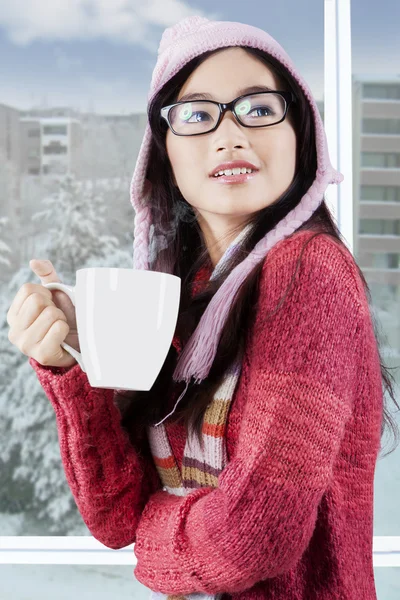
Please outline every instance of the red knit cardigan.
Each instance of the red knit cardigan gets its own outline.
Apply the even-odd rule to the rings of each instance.
[[[288,287],[303,247],[313,232],[301,231],[275,245],[264,260],[254,321],[249,334],[240,376],[229,412],[226,434],[228,464],[219,477],[217,488],[199,488],[184,497],[171,495],[163,489],[146,440],[131,442],[120,426],[121,414],[114,400],[114,390],[92,388],[78,364],[68,369],[41,366],[35,359],[28,359],[55,411],[61,455],[66,478],[82,518],[95,538],[114,550],[133,543],[137,562],[133,575],[145,586],[167,594],[224,593],[223,600],[295,600],[376,600],[372,554],[374,473],[380,446],[383,395],[379,356],[367,299],[352,254],[326,234],[316,236],[307,244],[293,284],[283,304],[268,320],[264,317],[276,307]],[[166,425],[171,447],[180,467],[186,436],[183,425]],[[204,268],[197,279],[210,273]],[[179,339],[173,342],[179,352]]]

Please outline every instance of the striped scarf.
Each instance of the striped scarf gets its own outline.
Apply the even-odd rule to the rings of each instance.
[[[171,448],[163,421],[170,415],[166,416],[160,423],[147,428],[149,442],[154,462],[163,485],[163,489],[174,495],[185,496],[196,488],[203,487],[217,487],[219,476],[227,464],[227,458],[225,434],[230,406],[240,374],[242,365],[242,357],[236,359],[233,365],[228,369],[205,412],[202,428],[203,449],[195,435],[191,434],[187,436],[182,462],[182,469],[180,470]],[[149,600],[219,600],[223,594],[211,595],[202,592],[185,595],[176,594],[170,595],[152,591]],[[240,244],[253,225],[248,224],[230,245],[213,271],[210,279],[214,278],[224,266],[231,254]],[[175,404],[174,410],[183,395],[182,394]]]

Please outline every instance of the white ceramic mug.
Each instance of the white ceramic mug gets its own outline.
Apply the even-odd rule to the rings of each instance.
[[[180,301],[181,279],[175,275],[153,271],[118,268],[97,267],[76,270],[76,287],[55,282],[42,285],[51,290],[60,290],[66,293],[75,307],[80,353],[64,342],[60,345],[73,356],[87,375],[91,386],[95,387],[128,390],[149,391],[154,383],[163,365],[171,345],[177,322]]]

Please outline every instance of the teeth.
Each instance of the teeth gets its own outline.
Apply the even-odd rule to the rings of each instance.
[[[222,170],[215,174],[214,176],[217,177],[223,175],[227,175],[225,176],[244,174],[253,172],[252,169],[246,168],[242,167],[244,168],[238,168]]]

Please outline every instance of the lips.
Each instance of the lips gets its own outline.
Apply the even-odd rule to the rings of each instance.
[[[214,169],[210,174],[209,177],[214,177],[214,175],[220,171],[227,170],[225,169],[244,168],[251,169],[254,171],[258,171],[259,169],[253,164],[249,162],[245,161],[230,161],[232,162],[228,162],[222,163],[216,167]]]
[[[228,175],[215,176],[211,177],[212,181],[222,185],[229,185],[244,184],[250,181],[257,176],[257,171],[236,175]]]

